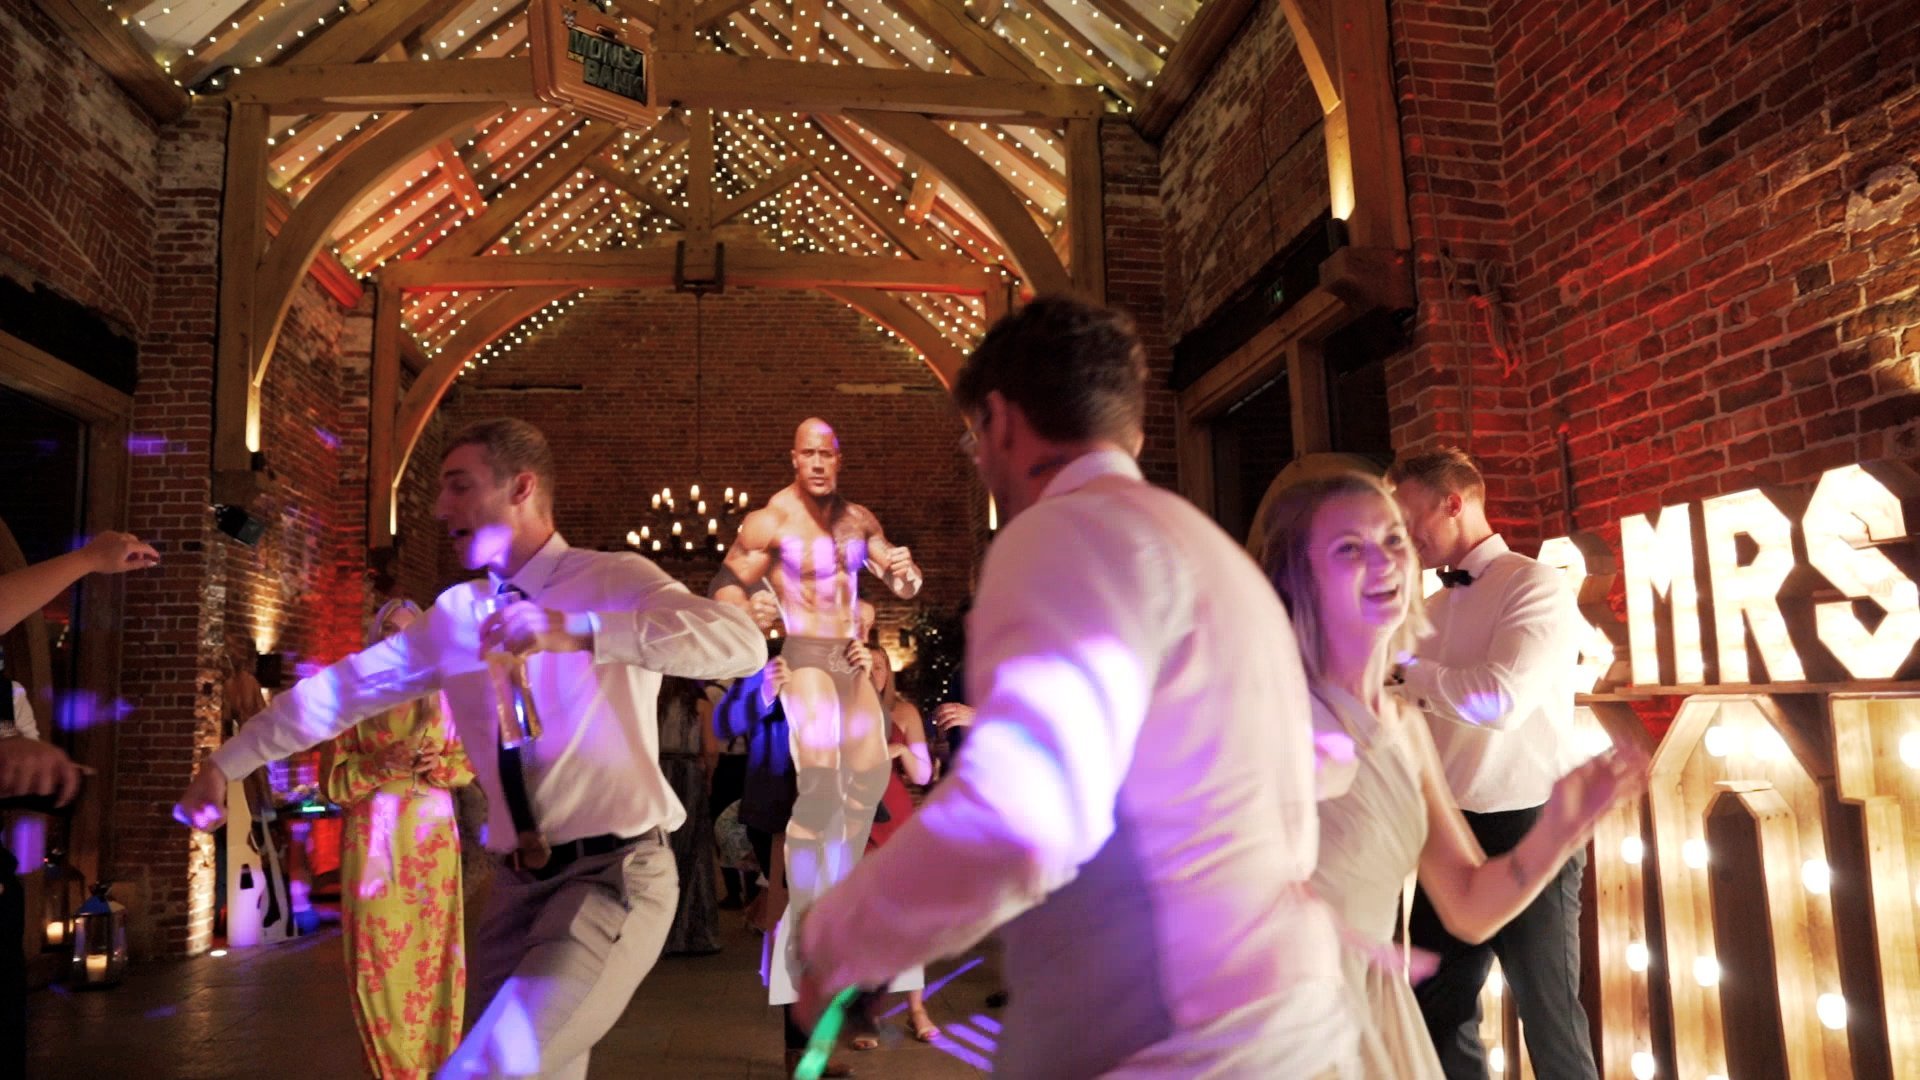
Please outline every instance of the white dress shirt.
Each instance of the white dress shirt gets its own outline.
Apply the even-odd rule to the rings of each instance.
[[[697,678],[739,677],[754,672],[766,662],[765,642],[745,611],[692,594],[649,560],[634,554],[571,549],[557,533],[507,582],[544,609],[590,614],[596,627],[591,651],[532,654],[525,666],[545,732],[521,749],[529,800],[541,833],[552,845],[601,834],[635,836],[655,827],[673,831],[686,815],[659,768],[657,706],[661,673]],[[485,579],[452,586],[403,632],[341,661],[284,692],[211,757],[229,777],[245,776],[260,766],[333,737],[368,716],[438,691],[443,692],[479,782],[489,797],[488,847],[503,852],[514,849],[516,835],[498,776],[498,729],[490,682],[479,649],[474,602],[500,587]]]
[[[1273,589],[1231,539],[1179,496],[1146,484],[1130,456],[1105,450],[1072,461],[992,544],[968,627],[968,693],[979,714],[955,769],[900,831],[817,904],[802,925],[803,961],[824,965],[829,986],[884,984],[894,973],[967,948],[1004,923],[1010,1003],[995,1070],[1012,1076],[1309,1077],[1349,1062],[1358,1029],[1342,981],[1332,916],[1305,888],[1316,862],[1317,822],[1306,684],[1290,625]]]
[[[1415,660],[1403,668],[1407,697],[1425,712],[1450,786],[1462,810],[1486,813],[1532,808],[1546,803],[1554,783],[1579,762],[1573,729],[1574,683],[1580,621],[1575,597],[1565,574],[1512,551],[1498,534],[1477,545],[1455,568],[1471,574],[1472,584],[1444,589],[1427,602],[1433,632],[1418,643]]]

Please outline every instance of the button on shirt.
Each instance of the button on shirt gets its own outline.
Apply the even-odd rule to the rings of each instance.
[[[1330,914],[1305,888],[1316,862],[1317,826],[1307,692],[1293,633],[1274,591],[1232,539],[1178,496],[1146,484],[1130,456],[1107,450],[1073,460],[992,544],[967,630],[968,694],[979,710],[954,771],[896,835],[818,902],[803,925],[802,957],[832,986],[885,984],[895,973],[966,948],[1003,923],[1011,1001],[995,1069],[1010,1076],[1305,1077],[1346,1061],[1356,1041]]]
[[[1415,648],[1416,660],[1403,669],[1407,696],[1428,715],[1433,738],[1453,794],[1463,810],[1487,814],[1544,805],[1555,782],[1578,762],[1573,722],[1578,611],[1571,585],[1558,570],[1513,552],[1497,534],[1477,545],[1456,568],[1470,573],[1472,584],[1443,590],[1427,600],[1432,632]]]
[[[749,675],[766,662],[764,641],[745,611],[694,595],[651,562],[637,555],[573,549],[556,533],[507,583],[542,607],[568,613],[590,613],[596,626],[591,651],[534,654],[526,658],[527,675],[545,731],[521,751],[530,801],[542,833],[552,845],[603,834],[634,836],[656,827],[672,832],[686,815],[659,768],[657,705],[662,672],[697,679]],[[490,681],[480,655],[475,600],[495,592],[496,584],[483,580],[453,586],[403,632],[335,664],[284,692],[211,757],[227,776],[245,776],[260,766],[335,736],[367,716],[442,690],[489,803],[489,848],[503,852],[513,849],[515,832],[498,779],[496,718]]]

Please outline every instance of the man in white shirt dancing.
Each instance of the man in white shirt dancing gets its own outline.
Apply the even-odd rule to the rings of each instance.
[[[1440,570],[1445,589],[1427,603],[1432,629],[1400,672],[1409,696],[1426,714],[1453,794],[1488,857],[1511,852],[1538,817],[1556,781],[1579,762],[1572,727],[1579,618],[1574,593],[1559,571],[1511,551],[1486,520],[1484,478],[1468,454],[1453,448],[1403,458],[1388,472],[1424,567]],[[1587,857],[1583,848],[1523,912],[1484,945],[1468,945],[1448,935],[1424,893],[1417,894],[1409,924],[1413,945],[1439,954],[1440,970],[1415,990],[1449,1080],[1485,1080],[1489,1073],[1479,1034],[1479,995],[1496,955],[1517,1004],[1534,1072],[1553,1080],[1597,1077],[1587,1022],[1579,997],[1580,889]]]
[[[968,360],[954,385],[981,473],[1008,522],[990,550],[968,626],[967,687],[979,714],[957,768],[890,842],[820,900],[801,926],[803,1015],[845,987],[882,985],[896,972],[964,949],[1001,926],[1011,998],[994,1068],[1011,1077],[1320,1077],[1351,1071],[1357,1023],[1342,987],[1333,917],[1305,888],[1316,861],[1317,827],[1305,682],[1289,622],[1274,592],[1237,544],[1184,500],[1144,482],[1134,458],[1142,442],[1144,352],[1126,316],[1067,298],[1041,298],[995,326]]]
[[[555,529],[551,510],[555,465],[543,434],[520,420],[476,423],[453,437],[443,460],[436,514],[447,526],[463,565],[488,577],[449,588],[405,631],[329,667],[283,694],[204,763],[174,812],[181,821],[204,830],[218,823],[227,780],[341,733],[369,715],[442,691],[490,806],[487,846],[502,857],[469,959],[467,1016],[476,1019],[440,1077],[586,1077],[590,1050],[619,1017],[661,950],[679,899],[674,859],[664,840],[686,817],[658,765],[657,703],[661,673],[696,678],[740,677],[757,670],[767,659],[763,639],[746,612],[695,595],[640,555],[572,549]],[[543,733],[515,747],[502,746],[497,697],[482,651],[506,651],[524,659],[524,690],[543,722]]]

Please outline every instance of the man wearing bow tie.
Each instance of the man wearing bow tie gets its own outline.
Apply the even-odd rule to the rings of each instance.
[[[1483,475],[1466,452],[1448,448],[1401,458],[1388,473],[1424,567],[1438,570],[1444,588],[1427,602],[1432,628],[1397,672],[1408,698],[1426,713],[1453,794],[1488,857],[1511,851],[1537,819],[1556,780],[1578,763],[1572,729],[1578,616],[1574,593],[1559,571],[1512,551],[1487,522]],[[1489,1073],[1479,1035],[1479,995],[1496,955],[1517,1004],[1535,1074],[1560,1080],[1597,1077],[1586,1018],[1579,999],[1580,890],[1586,861],[1584,850],[1569,860],[1533,903],[1483,946],[1470,946],[1448,935],[1424,893],[1417,894],[1410,920],[1411,943],[1439,954],[1441,967],[1416,992],[1446,1074],[1452,1080],[1485,1080]]]

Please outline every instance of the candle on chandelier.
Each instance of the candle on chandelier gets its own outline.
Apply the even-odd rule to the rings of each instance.
[[[682,532],[682,524],[677,521],[672,524],[672,535],[676,537],[680,536]]]
[[[718,527],[717,519],[709,519],[708,524],[708,535],[717,537]]]
[[[660,495],[656,494],[651,497],[651,509],[658,510],[661,506],[661,499]]]

